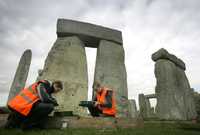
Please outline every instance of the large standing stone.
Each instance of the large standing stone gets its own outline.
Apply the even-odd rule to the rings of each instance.
[[[175,60],[172,60],[169,58],[158,57],[156,60],[155,69],[155,74],[157,81],[156,89],[157,101],[157,107],[156,109],[158,117],[162,119],[173,120],[188,120],[193,118],[196,117],[196,112],[193,99],[192,94],[188,80],[184,71],[186,69],[181,66],[175,62],[181,59],[177,59],[174,55],[173,59]],[[162,54],[163,53],[159,51],[157,52],[153,54],[154,56],[158,53]],[[168,53],[166,50],[164,51]]]
[[[151,116],[151,108],[149,99],[144,96],[144,94],[139,94],[139,100],[140,114],[143,118],[150,118]]]
[[[28,74],[31,62],[32,54],[31,50],[26,50],[21,57],[15,74],[14,79],[11,86],[9,94],[8,101],[13,97],[20,92],[20,90],[24,88],[25,86]]]
[[[150,101],[149,99],[145,97],[146,106],[147,110],[147,118],[148,118],[152,117],[152,113]]]
[[[129,110],[130,114],[129,112],[130,118],[137,118],[138,116],[138,114],[135,100],[134,99],[130,99],[132,100],[129,100]]]
[[[40,70],[40,74],[39,79],[59,80],[63,81],[64,85],[64,91],[60,92],[55,95],[58,101],[59,106],[57,107],[58,111],[73,111],[74,114],[79,114],[77,115],[83,116],[87,115],[87,111],[85,108],[79,107],[79,101],[86,100],[87,100],[88,86],[88,81],[87,66],[85,50],[84,45],[80,39],[74,36],[72,37],[68,37],[58,38],[55,43],[48,55],[47,59],[46,59],[43,71]]]
[[[117,117],[127,117],[128,115],[128,98],[127,81],[126,70],[124,60],[124,51],[123,46],[116,43],[104,40],[102,40],[98,48],[97,53],[96,63],[95,72],[94,82],[97,81],[101,83],[103,85],[112,88],[115,92],[117,104]]]

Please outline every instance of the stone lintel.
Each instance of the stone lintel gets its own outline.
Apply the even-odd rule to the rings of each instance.
[[[122,45],[122,35],[121,31],[120,31],[113,29],[108,28],[101,26],[88,23],[82,22],[66,19],[58,19],[57,24],[57,37],[75,36],[78,36],[84,43],[86,47],[92,47],[97,48],[100,40],[105,40],[114,42],[118,44]]]
[[[160,59],[164,59],[168,60],[172,62],[177,66],[184,70],[186,69],[185,63],[180,59],[178,58],[174,55],[169,53],[166,49],[162,48],[160,49],[156,52],[152,54],[152,60],[155,61],[159,60]]]
[[[149,94],[144,96],[149,99],[153,98],[157,98],[157,95],[155,94]]]

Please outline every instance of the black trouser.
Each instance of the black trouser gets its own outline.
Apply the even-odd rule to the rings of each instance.
[[[99,117],[100,115],[101,113],[102,115],[102,112],[98,107],[90,106],[89,105],[88,109],[90,113],[93,117]]]
[[[88,109],[90,113],[93,117],[116,117],[113,115],[103,114],[102,110],[101,110],[97,107],[92,106],[88,106]]]
[[[6,126],[8,128],[16,128],[21,127],[25,129],[26,128],[31,128],[31,127],[43,124],[48,116],[53,110],[54,109],[54,105],[50,103],[46,103],[38,102],[33,105],[33,106],[30,113],[29,112],[28,116],[24,116],[13,110],[12,111],[9,116],[8,119]]]

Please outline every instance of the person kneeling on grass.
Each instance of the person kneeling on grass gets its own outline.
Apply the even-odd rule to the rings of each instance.
[[[95,82],[93,86],[94,90],[96,94],[95,93],[95,98],[93,99],[94,103],[94,105],[89,107],[88,108],[89,111],[92,116],[96,117],[100,116],[107,117],[115,117],[116,113],[116,101],[114,95],[114,91],[108,88],[101,86],[99,82]]]
[[[42,128],[43,127],[48,116],[54,109],[54,106],[58,106],[56,99],[54,99],[51,95],[52,93],[56,93],[62,90],[63,89],[63,85],[61,81],[55,81],[51,83],[50,81],[46,80],[42,80],[33,84],[27,88],[22,89],[19,93],[10,100],[8,102],[8,107],[11,111],[11,112],[8,117],[7,124],[6,122],[5,128],[17,128],[28,129],[34,127]]]

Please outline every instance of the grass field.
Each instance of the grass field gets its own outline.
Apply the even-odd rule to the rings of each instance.
[[[145,124],[143,128],[133,129],[67,129],[57,130],[53,129],[45,130],[40,130],[38,129],[27,131],[18,130],[14,129],[10,130],[0,129],[0,135],[200,135],[200,124],[195,125],[189,124],[182,125],[178,124],[160,124],[156,123],[152,124],[153,123],[147,123],[149,124]]]

